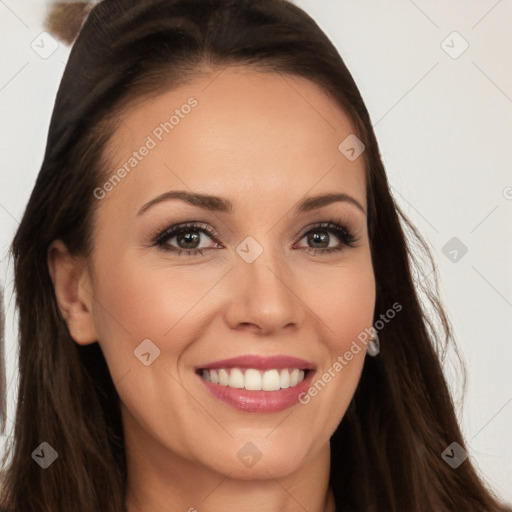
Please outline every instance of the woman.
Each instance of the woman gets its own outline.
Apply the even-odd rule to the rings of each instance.
[[[13,244],[20,339],[20,387],[12,459],[5,476],[2,504],[5,511],[156,512],[172,510],[445,511],[507,511],[485,487],[468,458],[436,350],[443,345],[419,302],[411,274],[409,249],[400,220],[422,241],[393,202],[369,116],[356,85],[334,47],[312,19],[291,3],[279,0],[105,0],[96,5],[66,5],[67,27],[79,29],[56,99],[43,164]],[[452,333],[433,289],[427,291],[448,339]]]

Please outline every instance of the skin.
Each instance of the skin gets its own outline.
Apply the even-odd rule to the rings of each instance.
[[[232,408],[210,394],[194,370],[197,365],[240,355],[293,355],[315,363],[319,379],[365,328],[372,326],[375,301],[375,284],[368,239],[366,214],[349,202],[335,202],[314,211],[297,214],[292,209],[304,197],[336,192],[349,194],[367,211],[363,157],[350,162],[337,147],[354,130],[346,114],[316,85],[301,78],[230,68],[138,104],[127,111],[107,150],[112,165],[107,178],[141,146],[157,125],[193,96],[199,103],[97,206],[95,214],[94,250],[88,259],[70,257],[63,242],[56,240],[49,250],[49,266],[60,308],[73,338],[81,345],[99,341],[121,400],[129,474],[127,504],[129,512],[200,511],[334,511],[334,500],[328,484],[330,462],[329,439],[341,421],[357,387],[365,356],[365,347],[306,405],[299,404],[278,413],[248,413]],[[204,255],[177,255],[152,244],[151,234],[187,221],[199,221],[213,227],[220,234],[218,241],[199,232]],[[235,204],[234,214],[207,211],[179,200],[164,201],[137,215],[142,205],[168,190],[186,190],[225,197]],[[311,224],[342,219],[357,239],[353,246],[331,254],[320,254],[318,249],[343,244],[335,233],[329,233],[327,243],[314,245],[306,235]],[[160,356],[147,367],[134,356],[134,349],[147,337],[160,349]],[[253,263],[247,263],[235,250],[247,236],[253,237],[264,250]],[[249,441],[263,454],[253,467],[243,465],[236,454]],[[190,246],[174,237],[166,244],[185,250]]]

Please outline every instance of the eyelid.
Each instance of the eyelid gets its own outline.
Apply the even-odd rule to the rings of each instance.
[[[339,226],[346,230],[346,231],[357,239],[361,236],[361,230],[362,228],[359,223],[359,220],[355,220],[352,216],[346,213],[342,214],[338,214],[325,216],[320,220],[310,223],[301,230],[300,238],[307,234],[310,230],[321,227],[329,227],[329,225]]]
[[[162,241],[166,238],[172,238],[182,230],[186,231],[187,229],[200,231],[201,232],[205,231],[212,239],[218,243],[221,236],[211,225],[200,221],[186,221],[186,222],[174,224],[163,230],[157,229],[155,233],[151,238],[155,243],[163,243]],[[168,236],[172,234],[172,237]]]

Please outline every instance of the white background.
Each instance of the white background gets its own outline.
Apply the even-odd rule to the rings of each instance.
[[[365,0],[297,0],[297,4],[311,15],[336,45],[358,85],[370,113],[395,197],[432,246],[440,274],[442,296],[455,330],[456,339],[468,368],[469,378],[466,396],[462,397],[459,380],[450,362],[446,369],[471,457],[498,495],[512,502],[512,321],[512,30],[512,0],[388,0],[384,2]],[[11,263],[6,252],[41,165],[53,102],[70,49],[62,45],[44,60],[30,46],[39,43],[46,3],[26,0],[1,0],[0,5],[0,258],[0,281],[6,289],[6,337],[9,429],[14,418],[16,382],[16,335]],[[469,251],[454,263],[441,250],[451,237],[457,237]],[[458,58],[451,58],[464,48],[464,39],[470,46]]]

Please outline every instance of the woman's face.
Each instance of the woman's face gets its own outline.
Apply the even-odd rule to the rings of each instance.
[[[305,80],[231,68],[149,100],[126,111],[106,153],[111,162],[106,178],[94,194],[97,198],[91,280],[91,324],[102,349],[121,400],[125,433],[131,452],[154,457],[155,464],[180,460],[244,479],[278,477],[294,472],[324,450],[345,412],[357,386],[365,356],[364,348],[335,371],[335,365],[362,331],[372,325],[375,300],[375,287],[367,229],[364,158],[356,158],[340,143],[354,132],[348,118],[317,86]],[[198,203],[164,196],[175,191],[219,197]],[[305,200],[336,193],[342,200],[310,202],[308,208],[299,208]],[[198,225],[165,235],[170,228],[192,222]],[[318,380],[316,396],[305,394]],[[305,369],[305,382],[294,385]],[[224,361],[249,356],[254,359]]]

